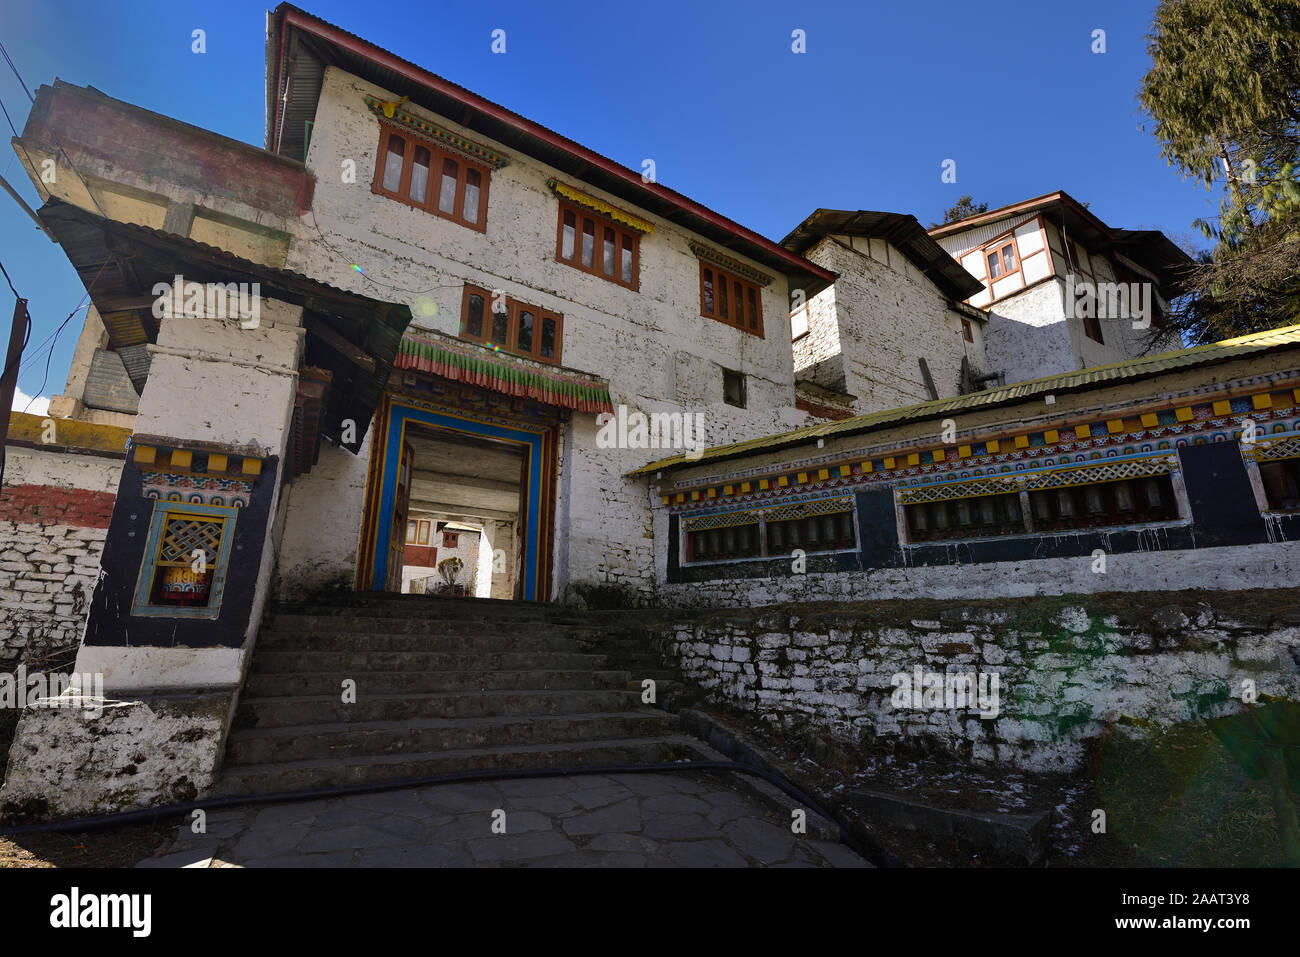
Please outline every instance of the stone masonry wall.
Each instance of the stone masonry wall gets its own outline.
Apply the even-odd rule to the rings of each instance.
[[[120,462],[114,459],[12,448],[8,452],[6,484],[0,492],[0,670],[9,670],[21,661],[46,662],[53,656],[74,650],[79,642],[90,597],[99,572],[99,559],[116,494],[104,487],[115,488]],[[70,487],[72,483],[96,487]]]
[[[1149,737],[1172,725],[1239,712],[1248,680],[1260,695],[1300,701],[1300,611],[1294,606],[1298,593],[1278,591],[1262,603],[1248,593],[1109,596],[963,604],[919,601],[830,606],[788,605],[764,609],[732,609],[684,616],[657,631],[687,677],[706,689],[714,701],[750,711],[780,727],[810,726],[846,743],[935,750],[978,763],[997,763],[1046,772],[1077,769],[1109,732]],[[935,676],[970,675],[975,683],[969,708],[957,697],[936,700],[928,689]],[[899,689],[914,684],[920,668],[920,707]],[[979,675],[985,676],[986,699],[979,701]]]

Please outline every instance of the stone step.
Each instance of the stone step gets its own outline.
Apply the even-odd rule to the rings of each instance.
[[[516,651],[598,653],[592,646],[570,637],[548,634],[539,635],[523,632],[465,633],[458,630],[433,633],[378,633],[347,630],[321,630],[296,632],[272,631],[258,634],[257,651],[443,652],[482,653]]]
[[[677,730],[676,716],[644,707],[635,711],[583,714],[438,718],[242,729],[230,733],[227,764],[260,764],[347,757],[393,755],[630,738],[642,738]]]
[[[640,696],[624,689],[593,689],[444,692],[417,694],[392,693],[384,686],[372,679],[358,681],[356,703],[343,703],[340,694],[246,698],[240,704],[234,725],[238,728],[262,728],[401,721],[426,718],[452,719],[503,716],[551,716],[623,712],[639,707]],[[367,693],[372,688],[384,688],[384,693]]]
[[[331,616],[319,615],[277,615],[266,615],[260,630],[268,633],[333,632],[372,634],[486,634],[530,636],[555,636],[600,638],[606,631],[599,626],[579,623],[565,623],[542,620],[498,619],[493,618],[464,621],[452,619],[416,617],[389,617],[370,615]]]
[[[463,691],[594,689],[599,688],[623,688],[630,679],[628,672],[615,670],[521,670],[399,671],[366,671],[367,681],[377,682],[390,693],[412,694]],[[274,697],[294,695],[340,695],[344,678],[358,679],[357,672],[304,672],[266,673],[255,670],[259,660],[255,657],[253,671],[245,685],[244,694],[251,697]]]
[[[270,614],[290,616],[298,615],[339,617],[358,616],[378,616],[396,619],[413,617],[417,618],[468,621],[492,619],[579,622],[586,620],[584,616],[569,609],[533,603],[483,599],[468,599],[390,595],[383,598],[322,602],[277,602],[267,608]]]
[[[259,648],[255,653],[251,669],[254,674],[295,672],[300,673],[330,672],[352,677],[362,673],[380,671],[492,671],[605,669],[605,657],[597,654],[560,652],[508,651],[486,653],[426,652],[264,651]]]
[[[390,782],[446,773],[611,765],[669,763],[702,758],[698,742],[683,735],[664,735],[655,737],[573,742],[344,758],[330,758],[255,765],[228,766],[209,796],[234,796],[263,794],[357,784]]]

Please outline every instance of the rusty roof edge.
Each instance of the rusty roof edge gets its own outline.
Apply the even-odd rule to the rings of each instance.
[[[717,462],[796,446],[820,438],[866,433],[882,427],[908,421],[936,418],[956,411],[1009,406],[1045,393],[1063,393],[1083,391],[1104,382],[1135,381],[1164,373],[1229,361],[1271,349],[1300,347],[1300,328],[1298,324],[1187,349],[1015,383],[989,390],[863,415],[828,423],[820,423],[787,432],[706,449],[700,453],[684,454],[655,461],[625,474],[629,477],[696,466],[706,462]]]

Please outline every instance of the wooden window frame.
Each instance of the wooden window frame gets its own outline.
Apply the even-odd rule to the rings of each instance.
[[[1017,274],[1021,275],[1022,286],[1024,281],[1022,269],[1022,260],[1019,253],[1018,245],[1015,240],[1013,232],[985,245],[982,250],[986,271],[989,277],[990,291],[992,293],[992,284]],[[1002,254],[1008,246],[1012,249],[1012,253],[1015,259],[1015,268],[994,277],[988,263],[991,254],[996,252],[1001,260],[1005,259]]]
[[[558,262],[632,290],[639,291],[640,256],[640,231],[628,227],[607,216],[572,202],[562,201],[558,204],[555,258]],[[592,267],[586,267],[581,260],[581,242],[584,220],[591,220],[596,231]],[[615,268],[613,276],[606,274],[603,269],[603,229],[612,229],[615,237]],[[575,220],[574,246],[572,258],[564,258],[563,251],[564,217],[566,213],[573,213]],[[632,280],[625,283],[622,278],[622,252],[625,239],[630,239],[632,246]]]
[[[490,168],[404,130],[394,128],[381,123],[381,132],[371,192],[387,197],[485,234],[491,173]],[[403,155],[402,173],[397,191],[390,191],[383,186],[389,142],[392,136],[400,137],[408,145]],[[423,203],[417,202],[409,196],[414,159],[415,147],[422,147],[430,152],[429,178]],[[458,164],[457,184],[453,212],[447,213],[439,208],[438,198],[441,191],[443,161],[449,159]],[[463,210],[469,170],[478,171],[481,180],[477,223],[464,219]]]
[[[408,519],[407,536],[405,544],[426,547],[430,544],[430,532],[431,520]],[[411,529],[411,525],[415,525],[414,536]]]
[[[441,534],[442,536],[442,548],[450,549],[454,549],[458,548],[459,535],[459,531],[449,531],[444,529]]]
[[[699,263],[699,304],[702,317],[713,319],[742,332],[764,338],[762,298],[762,287],[738,274],[701,259]],[[756,305],[757,317],[757,328],[753,328],[749,315],[749,309],[745,310],[744,325],[738,323],[734,317],[735,309],[730,307],[728,315],[724,315],[719,307],[722,298],[718,295],[718,285],[719,277],[725,277],[731,286],[726,291],[728,304],[733,302],[735,285],[739,284],[746,299]],[[706,309],[705,290],[705,271],[712,273],[714,286],[713,310]]]
[[[464,288],[459,336],[464,339],[485,344],[491,343],[498,346],[507,353],[524,357],[544,364],[561,365],[563,341],[563,315],[537,306],[507,297],[507,328],[506,343],[496,342],[491,338],[493,293],[489,290],[466,283]],[[467,325],[470,299],[474,294],[484,298],[484,308],[482,334],[477,336],[469,333]],[[520,316],[525,311],[532,313],[535,318],[532,351],[521,351],[517,346]],[[554,355],[548,358],[541,354],[542,338],[541,331],[544,319],[552,319],[556,325]]]
[[[974,341],[972,324],[970,320],[965,318],[961,318],[962,332],[964,341],[973,343]]]

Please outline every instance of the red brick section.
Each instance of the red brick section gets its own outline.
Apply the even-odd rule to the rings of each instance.
[[[53,525],[60,524],[86,528],[108,528],[115,498],[113,493],[40,485],[17,485],[3,488],[0,492],[0,521]]]

